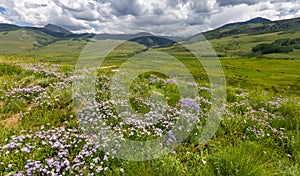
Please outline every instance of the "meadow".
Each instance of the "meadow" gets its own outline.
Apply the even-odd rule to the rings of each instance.
[[[186,66],[194,77],[196,82],[197,96],[192,99],[182,99],[179,90],[170,77],[153,72],[149,72],[136,78],[130,86],[129,97],[130,103],[134,110],[141,114],[147,114],[155,104],[151,104],[151,95],[154,91],[158,96],[166,100],[166,112],[162,113],[155,112],[150,116],[146,116],[144,121],[135,119],[133,115],[128,112],[127,116],[133,117],[123,121],[120,116],[113,108],[118,102],[111,101],[111,92],[112,78],[122,63],[130,57],[145,50],[144,46],[132,43],[121,46],[111,53],[103,64],[103,68],[98,71],[96,79],[96,104],[89,105],[91,109],[83,109],[79,118],[74,107],[73,81],[77,80],[75,72],[76,59],[80,53],[78,49],[84,47],[84,41],[76,44],[71,41],[59,42],[54,45],[50,45],[39,50],[14,54],[4,54],[0,56],[0,175],[140,175],[234,175],[238,176],[245,175],[300,175],[300,96],[300,61],[296,56],[292,58],[247,56],[228,55],[220,58],[227,82],[227,97],[224,103],[224,113],[218,129],[211,139],[204,145],[199,145],[199,139],[209,115],[213,100],[210,95],[216,90],[211,87],[205,71],[197,59],[189,52],[179,46],[149,49],[155,51],[164,51],[174,56]],[[168,154],[157,159],[142,161],[129,161],[118,159],[115,155],[116,149],[111,147],[124,139],[128,139],[140,141],[155,139],[164,135],[168,137],[166,144],[171,145],[177,142],[173,134],[177,130],[176,125],[179,116],[188,114],[181,107],[195,109],[196,114],[189,117],[195,123],[190,135],[177,147]],[[97,126],[104,122],[112,130],[118,134],[115,143],[103,138],[100,144],[94,141],[86,131],[99,133]],[[151,118],[158,118],[158,123],[151,122]],[[94,124],[91,129],[81,124],[89,125]],[[101,113],[101,118],[93,114]],[[66,50],[66,45],[72,49]]]

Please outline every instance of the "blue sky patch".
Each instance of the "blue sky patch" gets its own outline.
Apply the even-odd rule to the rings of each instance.
[[[291,14],[294,14],[298,12],[296,11],[298,10],[292,9],[288,12]]]
[[[0,6],[0,13],[4,14],[3,13],[7,10],[5,8]]]

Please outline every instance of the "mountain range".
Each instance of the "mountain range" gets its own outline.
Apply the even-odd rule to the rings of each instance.
[[[177,42],[182,41],[182,38],[178,37],[168,36],[155,36],[152,34],[148,33],[126,34],[94,34],[90,33],[76,34],[69,31],[61,27],[51,24],[47,24],[44,28],[30,27],[23,27],[15,25],[10,24],[6,24],[0,23],[0,32],[4,32],[4,35],[6,35],[13,31],[20,31],[28,33],[32,33],[33,32],[40,36],[35,39],[39,46],[45,46],[59,40],[76,39],[89,39],[94,38],[100,40],[127,40],[141,42],[141,44],[145,45],[149,47],[160,46],[167,46],[172,45]]]
[[[15,25],[9,24],[0,23],[0,32],[7,32],[14,31],[22,29],[23,30],[30,30],[39,33],[43,32],[42,33],[55,37],[62,39],[75,38],[91,38],[95,37],[100,40],[109,40],[107,39],[116,40],[127,40],[148,36],[155,36],[150,33],[125,34],[98,34],[98,35],[90,33],[76,34],[73,33],[61,27],[52,24],[48,24],[44,27],[43,28],[31,27],[23,27]],[[250,24],[266,22],[270,22],[272,21],[262,18],[256,18],[246,22],[233,23],[225,25],[218,29],[222,29],[233,26],[238,26],[246,24]],[[185,39],[180,37],[174,36],[161,36],[177,42],[182,41]],[[207,33],[203,33],[204,35],[209,34]]]
[[[184,38],[171,36],[155,36],[149,33],[127,34],[98,34],[98,35],[90,33],[76,34],[53,24],[49,24],[42,28],[32,27],[25,27],[9,24],[0,24],[0,52],[5,53],[18,52],[31,51],[47,47],[52,44],[64,41],[80,42],[87,42],[92,39],[103,40],[129,40],[143,45],[147,47],[162,47],[171,46],[179,42],[184,43],[192,43],[201,41],[204,37],[209,40],[215,40],[233,36],[237,38],[240,35],[256,35],[269,34],[278,32],[281,34],[294,34],[300,31],[300,18],[290,19],[286,20],[272,21],[264,18],[258,17],[245,22],[231,23],[210,31],[200,33],[188,38]]]

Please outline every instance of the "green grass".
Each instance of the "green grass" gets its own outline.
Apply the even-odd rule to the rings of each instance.
[[[247,58],[234,56],[236,57],[221,57],[219,58],[225,74],[228,85],[247,89],[251,90],[251,89],[259,87],[265,90],[269,90],[270,92],[282,94],[295,94],[299,95],[300,89],[300,63],[298,59],[288,59],[280,57],[276,58],[261,58],[253,57]],[[194,57],[185,49],[177,46],[175,47],[171,47],[159,49],[159,51],[167,52],[168,54],[175,55],[177,59],[184,63],[189,70],[193,73],[193,75],[198,82],[208,83],[208,81],[205,70],[199,61]],[[293,55],[289,55],[288,54],[289,58],[293,58]],[[223,41],[219,41],[219,43],[223,43]]]
[[[276,165],[276,152],[257,144],[253,143],[245,142],[246,143],[238,144],[231,146],[229,145],[213,154],[209,161],[211,164],[215,175],[220,175],[218,176],[227,175],[238,176],[243,175],[256,176],[260,175],[262,176],[269,175],[273,175],[278,173]]]
[[[300,62],[295,60],[286,60],[268,59],[252,58],[248,59],[238,58],[221,58],[221,62],[223,66],[225,73],[229,85],[252,89],[258,86],[266,90],[270,90],[274,92],[290,94],[299,94],[300,86],[300,72],[298,68],[300,68]]]
[[[296,56],[289,56],[295,59],[279,59],[285,56],[270,55],[270,59],[263,58],[225,57],[220,58],[227,81],[227,109],[220,126],[213,138],[205,146],[199,146],[197,143],[201,129],[195,129],[186,141],[171,154],[158,159],[140,162],[127,161],[116,159],[111,159],[104,165],[108,167],[106,172],[101,172],[100,175],[183,175],[299,175],[300,149],[299,133],[300,113],[299,95],[300,89],[300,63]],[[19,136],[24,134],[23,130],[30,134],[38,131],[61,127],[70,128],[78,128],[73,105],[71,84],[67,82],[67,78],[73,75],[76,62],[75,58],[79,56],[81,47],[85,46],[85,41],[59,41],[51,45],[34,50],[13,55],[1,55],[0,60],[0,122],[9,119],[14,115],[21,114],[21,118],[15,124],[10,126],[0,125],[0,144],[7,144],[13,136]],[[137,98],[149,96],[149,88],[169,98],[167,103],[174,107],[178,101],[178,88],[174,85],[166,85],[160,82],[150,86],[146,79],[153,74],[161,78],[165,76],[149,72],[135,79],[130,88],[131,102],[135,109],[142,113],[150,110],[141,103],[135,103]],[[18,170],[22,170],[28,159],[41,160],[57,155],[58,151],[48,146],[43,146],[39,140],[34,141],[26,140],[37,147],[30,154],[18,153],[11,153],[7,155],[0,155],[0,173],[7,174]],[[109,79],[115,73],[111,70],[117,69],[127,58],[143,52],[146,47],[129,42],[122,45],[109,55],[103,66],[115,66],[101,70],[97,76],[101,76],[100,83],[109,83]],[[164,51],[174,56],[190,70],[199,86],[209,86],[207,75],[201,64],[192,54],[180,46],[151,49],[149,51]],[[43,90],[30,95],[22,94],[20,98],[6,97],[6,93],[11,91],[15,88],[25,88],[39,85]],[[249,44],[239,46],[247,48],[268,37],[271,42],[275,39],[265,34],[256,38],[245,36],[236,39]],[[210,105],[206,102],[211,101],[209,92],[204,90],[198,93],[203,99],[199,100],[200,106],[205,112],[210,110]],[[73,159],[84,147],[85,141],[80,139],[78,145],[69,150],[69,160]],[[107,87],[99,100],[109,99],[109,89]],[[230,48],[225,51],[233,54],[240,49]],[[56,88],[55,83],[66,83],[66,87]],[[230,41],[230,37],[218,41],[221,43]],[[101,157],[105,155],[99,150],[95,155]],[[85,162],[89,164],[93,162],[91,158],[87,157]],[[85,174],[89,171],[95,171],[95,168],[84,170]],[[168,70],[172,66],[168,65],[162,68]],[[260,129],[265,135],[260,137]],[[13,164],[12,168],[7,167],[9,163]],[[41,67],[37,72],[32,70]],[[69,142],[79,141],[79,139],[75,139]],[[47,75],[48,71],[54,75]],[[54,63],[60,63],[57,65],[50,65]],[[31,110],[27,106],[32,106]],[[202,119],[204,124],[206,119]],[[124,174],[120,169],[124,169]]]

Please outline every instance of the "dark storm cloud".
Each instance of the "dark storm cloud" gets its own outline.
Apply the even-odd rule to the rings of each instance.
[[[163,9],[161,8],[159,4],[155,3],[155,5],[153,2],[152,7],[153,5],[153,10],[152,11],[154,15],[159,15],[159,16],[164,14],[165,13]]]
[[[221,7],[222,6],[234,5],[243,4],[252,5],[262,1],[265,1],[263,0],[217,0],[217,1]]]
[[[76,13],[71,13],[74,18],[80,20],[82,20],[90,22],[100,20],[102,19],[96,14],[89,12],[74,12]]]
[[[193,0],[190,1],[190,6],[191,10],[197,13],[208,13],[212,11],[212,7],[210,6],[209,1]]]
[[[134,20],[134,24],[137,26],[155,26],[168,25],[173,24],[178,22],[179,21],[175,19],[170,17],[164,16],[145,16],[143,17],[138,17]]]
[[[202,15],[195,13],[191,14],[190,13],[188,17],[185,21],[188,25],[192,26],[204,24],[205,22],[209,17],[209,15]]]
[[[242,4],[252,5],[262,2],[278,3],[281,2],[289,2],[293,0],[217,0],[217,2],[220,6],[224,6],[233,5],[231,6]]]
[[[145,11],[145,9],[139,4],[137,0],[111,0],[106,2],[109,2],[111,4],[111,8],[112,8],[114,14],[118,16],[122,16],[129,15],[138,16],[142,15]]]
[[[43,4],[31,3],[25,2],[24,5],[26,8],[34,8],[47,7],[47,4]]]

